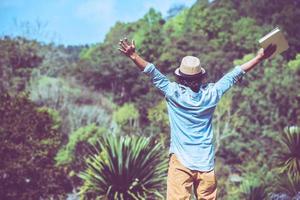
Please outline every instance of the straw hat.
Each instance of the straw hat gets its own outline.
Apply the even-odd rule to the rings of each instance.
[[[176,69],[174,73],[175,73],[176,76],[186,78],[198,78],[205,74],[206,73],[204,69],[204,68],[201,67],[200,59],[196,58],[198,57],[190,56],[186,56],[182,59],[180,67]]]

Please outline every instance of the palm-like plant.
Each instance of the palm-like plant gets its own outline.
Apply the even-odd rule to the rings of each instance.
[[[300,128],[296,126],[291,126],[284,129],[284,134],[282,137],[282,143],[285,145],[286,149],[283,153],[278,156],[280,163],[279,165],[281,174],[277,181],[277,187],[278,191],[283,192],[291,196],[293,196],[297,194],[300,190]]]
[[[241,191],[243,198],[243,199],[248,200],[263,200],[267,198],[266,186],[259,180],[254,178],[254,179],[247,180],[243,181],[242,185],[241,186]]]
[[[297,195],[297,194],[300,190],[300,174],[293,174],[288,173],[287,175],[284,175],[280,177],[277,181],[277,186],[279,191],[284,193],[288,195],[293,197],[293,196]]]
[[[291,126],[284,129],[284,134],[282,137],[282,141],[283,143],[287,148],[288,149],[279,156],[281,169],[281,172],[287,172],[293,174],[299,174],[300,172],[300,128],[295,126]]]
[[[91,153],[86,161],[87,166],[86,170],[80,173],[79,176],[84,181],[79,193],[82,199],[122,199],[126,200],[133,199],[153,199],[158,197],[162,197],[161,192],[164,191],[167,166],[167,160],[165,151],[163,151],[161,144],[157,143],[153,140],[148,138],[133,136],[134,137],[124,136],[116,136],[110,135],[105,137],[98,142],[99,148],[96,149],[96,154]]]

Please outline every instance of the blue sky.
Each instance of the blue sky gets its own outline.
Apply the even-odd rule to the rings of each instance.
[[[182,4],[190,6],[197,0],[109,0],[24,0],[0,0],[0,36],[7,35],[19,35],[27,37],[31,37],[46,42],[51,42],[75,45],[78,44],[89,44],[103,41],[105,35],[116,21],[129,22],[134,21],[140,18],[152,7],[161,12],[165,17],[168,9],[173,5]]]

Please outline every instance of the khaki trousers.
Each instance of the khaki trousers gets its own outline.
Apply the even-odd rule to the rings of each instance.
[[[189,200],[194,192],[196,199],[201,200],[216,200],[217,190],[217,183],[215,174],[214,170],[207,172],[203,172],[194,170],[190,170],[182,165],[176,158],[175,154],[171,154],[169,165],[167,181],[167,200]]]

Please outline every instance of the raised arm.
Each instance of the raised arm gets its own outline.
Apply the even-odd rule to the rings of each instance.
[[[120,46],[119,50],[126,56],[130,58],[141,70],[151,78],[151,80],[155,87],[157,87],[166,97],[169,92],[170,90],[170,82],[167,77],[160,72],[153,64],[146,61],[138,55],[135,51],[135,45],[133,40],[130,45],[126,38],[122,40],[121,39],[119,44]]]
[[[136,53],[135,48],[135,44],[133,39],[130,45],[126,37],[122,41],[122,38],[119,43],[120,47],[119,46],[119,51],[120,51],[126,56],[130,58],[137,66],[139,68],[142,70],[146,69],[145,68],[149,63],[142,58]]]
[[[254,58],[247,62],[242,65],[241,64],[241,69],[246,72],[250,71],[252,69],[259,63],[263,60],[268,58],[274,53],[276,49],[276,45],[272,45],[272,44],[265,49],[261,48],[258,52],[256,56]]]
[[[234,85],[245,73],[245,72],[249,72],[252,69],[259,63],[265,59],[269,58],[275,51],[277,46],[273,45],[269,45],[266,49],[260,49],[255,57],[249,61],[235,68],[230,72],[223,76],[220,80],[215,83],[214,88],[217,94],[217,96],[216,101],[220,100],[220,99],[226,91]]]

